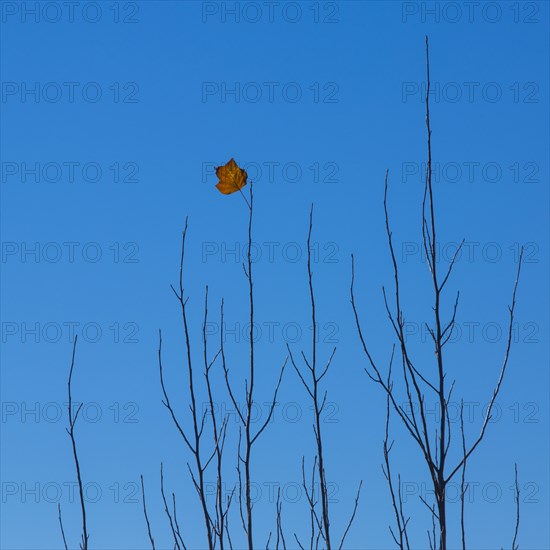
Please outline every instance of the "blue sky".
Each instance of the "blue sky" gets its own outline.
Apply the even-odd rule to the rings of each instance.
[[[169,285],[177,281],[181,229],[189,215],[186,275],[193,352],[199,361],[204,285],[210,287],[212,354],[219,336],[218,306],[225,297],[230,371],[241,396],[246,368],[247,288],[241,265],[246,244],[246,206],[239,196],[218,194],[213,167],[234,157],[254,179],[258,346],[258,403],[268,402],[289,342],[295,352],[311,347],[305,259],[309,206],[314,203],[314,271],[322,361],[338,346],[326,384],[330,409],[324,424],[335,538],[343,532],[359,480],[364,480],[360,505],[346,548],[393,548],[387,525],[391,520],[390,500],[381,470],[385,398],[367,377],[349,302],[350,254],[356,255],[357,297],[366,335],[378,360],[388,360],[394,339],[382,304],[381,285],[391,285],[391,264],[384,233],[382,201],[384,172],[390,170],[390,209],[398,254],[411,349],[434,371],[433,353],[421,324],[430,317],[430,279],[420,252],[420,209],[426,148],[423,96],[425,74],[424,35],[430,34],[434,170],[442,264],[463,237],[468,245],[455,270],[443,308],[449,314],[457,288],[461,293],[457,336],[447,352],[449,377],[457,380],[454,396],[467,402],[466,436],[475,439],[503,359],[507,313],[521,244],[526,245],[526,258],[519,289],[514,344],[495,419],[467,471],[472,491],[465,514],[472,549],[511,545],[515,512],[511,487],[517,461],[522,492],[520,548],[540,549],[549,547],[548,212],[548,4],[544,2],[302,2],[78,2],[73,10],[61,3],[2,2],[2,184],[2,547],[8,549],[60,549],[56,504],[62,505],[68,539],[74,547],[79,536],[78,502],[72,497],[75,477],[66,425],[66,385],[73,334],[79,335],[72,399],[85,403],[76,430],[87,492],[91,547],[106,549],[148,548],[138,489],[140,473],[145,477],[153,531],[160,548],[171,547],[158,487],[159,463],[164,460],[166,485],[178,495],[180,520],[190,548],[204,545],[201,519],[185,465],[189,458],[161,402],[157,362],[158,328],[163,329],[166,374],[181,416],[187,415],[180,315]],[[259,497],[255,506],[257,543],[263,548],[275,520],[273,494],[280,485],[284,497],[283,520],[288,539],[305,536],[307,505],[300,490],[302,454],[311,463],[314,450],[309,403],[295,372],[286,371],[274,420],[257,445],[253,472]],[[417,450],[395,418],[393,464],[403,480],[414,548],[425,547],[430,518],[418,496],[430,497],[427,473]],[[231,410],[217,364],[215,388],[220,416]],[[450,529],[452,548],[460,542],[455,502]],[[232,521],[236,548],[244,545],[238,517]],[[235,414],[229,416],[231,454],[235,452]],[[228,486],[234,481],[234,467],[227,465]]]

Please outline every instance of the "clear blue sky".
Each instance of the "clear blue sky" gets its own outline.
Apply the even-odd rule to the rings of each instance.
[[[444,256],[464,237],[468,246],[457,266],[444,307],[449,313],[456,289],[461,290],[457,340],[447,348],[449,377],[457,380],[454,397],[468,403],[467,437],[475,438],[503,360],[505,327],[520,243],[526,244],[527,256],[519,288],[514,344],[495,419],[467,471],[472,490],[466,512],[470,548],[510,547],[515,516],[512,490],[514,462],[518,463],[522,497],[520,548],[549,548],[548,202],[548,3],[544,2],[287,2],[237,2],[238,21],[231,2],[78,2],[73,10],[62,2],[1,2],[2,136],[2,547],[8,549],[59,549],[57,502],[62,505],[69,542],[75,547],[79,536],[78,503],[71,492],[75,479],[64,405],[73,331],[80,335],[72,398],[86,403],[76,429],[88,502],[90,546],[99,549],[148,548],[137,483],[142,472],[146,481],[153,532],[160,548],[171,546],[158,488],[159,462],[164,460],[166,486],[178,494],[181,524],[191,548],[203,545],[202,523],[185,464],[189,458],[161,402],[156,354],[158,328],[164,331],[165,367],[178,412],[187,415],[180,315],[169,285],[177,280],[181,228],[189,215],[186,285],[193,342],[199,342],[205,283],[210,285],[213,354],[218,336],[217,311],[222,295],[226,303],[230,370],[242,396],[246,351],[247,286],[240,264],[246,240],[246,209],[241,197],[218,194],[213,167],[234,158],[247,168],[256,185],[255,276],[257,299],[259,404],[268,400],[289,341],[294,351],[311,346],[304,247],[310,203],[315,203],[314,264],[322,361],[337,344],[335,360],[326,381],[331,407],[325,422],[327,474],[335,493],[331,504],[335,537],[344,529],[358,481],[363,480],[361,503],[346,548],[393,548],[387,526],[391,519],[390,500],[381,470],[385,399],[366,375],[349,303],[350,253],[356,253],[357,293],[367,338],[380,361],[387,361],[393,341],[380,290],[392,280],[383,224],[382,198],[384,170],[390,169],[390,206],[403,281],[405,315],[413,351],[434,371],[433,353],[421,326],[430,314],[428,269],[419,252],[422,175],[426,154],[423,96],[425,74],[424,35],[431,41],[433,155],[435,164],[437,210]],[[311,462],[313,447],[309,401],[294,372],[287,370],[273,422],[257,445],[253,473],[257,483],[256,538],[262,548],[275,521],[273,494],[279,484],[284,494],[283,519],[290,548],[294,532],[307,536],[307,504],[299,488],[301,455]],[[429,515],[417,496],[429,497],[429,481],[418,451],[394,419],[394,471],[402,473],[413,547],[425,547]],[[220,414],[230,409],[217,364],[215,374]],[[458,504],[451,504],[450,541],[458,546]],[[236,548],[244,545],[238,517],[232,520]],[[232,416],[229,448],[235,453],[236,419]]]

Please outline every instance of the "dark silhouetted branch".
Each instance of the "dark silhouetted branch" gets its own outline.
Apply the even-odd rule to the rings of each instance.
[[[279,550],[281,544],[283,549],[286,550],[286,543],[282,526],[282,504],[280,500],[280,487],[278,487],[277,499],[276,504],[276,543],[275,550]]]
[[[516,519],[514,535],[512,543],[512,550],[518,550],[519,546],[517,544],[517,539],[519,530],[520,520],[520,490],[518,480],[518,468],[516,462],[515,467],[515,473],[514,498],[516,506]]]
[[[82,530],[80,548],[83,550],[87,550],[89,537],[87,527],[86,511],[81,470],[77,450],[76,442],[74,434],[74,428],[80,411],[84,403],[80,404],[74,416],[72,412],[72,402],[71,385],[74,366],[77,341],[77,336],[75,336],[73,346],[71,365],[68,380],[68,410],[69,428],[66,430],[69,435],[72,445],[73,455],[77,476],[79,492],[79,498],[81,507],[82,525]]]
[[[465,519],[465,495],[468,488],[468,485],[465,480],[467,460],[465,458],[462,465],[461,482],[461,512],[460,516],[461,530],[462,550],[466,550],[466,542]],[[466,457],[467,450],[466,446],[464,426],[464,419],[463,417],[464,403],[461,399],[460,418],[460,423],[463,455],[463,457]]]
[[[446,487],[454,475],[462,468],[461,526],[463,534],[463,548],[465,548],[464,517],[465,470],[467,461],[485,435],[495,401],[500,390],[508,362],[511,345],[516,295],[523,257],[523,248],[520,254],[519,263],[509,313],[508,339],[503,364],[478,437],[471,446],[466,445],[462,418],[461,422],[463,454],[456,465],[449,467],[447,460],[451,445],[451,427],[449,408],[454,382],[447,384],[443,347],[449,342],[455,325],[460,295],[457,293],[450,321],[444,322],[442,316],[443,291],[446,287],[463,245],[463,240],[452,257],[448,268],[441,279],[438,270],[438,248],[436,214],[432,176],[432,132],[430,118],[430,97],[431,89],[430,76],[429,43],[426,36],[426,93],[425,100],[427,143],[427,164],[422,206],[422,243],[430,273],[433,290],[433,326],[426,325],[435,349],[436,364],[434,382],[414,365],[405,336],[398,265],[394,247],[388,208],[388,170],[385,176],[383,202],[388,246],[393,268],[395,301],[392,309],[384,287],[383,294],[386,311],[400,348],[402,363],[402,374],[408,411],[398,404],[391,379],[384,379],[378,366],[366,343],[357,311],[354,293],[354,259],[352,254],[351,301],[359,338],[368,361],[367,375],[386,391],[387,405],[391,405],[420,449],[427,467],[433,487],[435,504],[431,505],[420,497],[432,514],[432,533],[428,532],[431,547],[440,550],[447,550]],[[435,393],[438,403],[438,426],[433,430],[428,428],[425,389]],[[396,507],[395,492],[391,492],[395,515],[398,519],[398,527],[402,520],[401,507]],[[402,547],[404,540],[392,532],[395,542]],[[386,458],[391,447],[385,446]],[[386,476],[389,467],[386,463]]]
[[[317,321],[316,306],[311,259],[311,240],[313,228],[313,204],[310,211],[307,241],[307,269],[312,327],[311,355],[309,359],[302,350],[301,355],[305,365],[303,369],[310,372],[304,376],[294,359],[289,345],[287,344],[288,352],[293,366],[302,384],[305,388],[312,401],[313,417],[313,428],[316,442],[317,476],[319,480],[319,490],[321,502],[321,513],[322,523],[320,527],[327,550],[331,550],[332,546],[330,527],[329,503],[325,469],[325,462],[322,429],[322,413],[326,402],[327,392],[321,397],[320,383],[330,367],[337,348],[334,348],[323,370],[319,371],[318,364],[317,341]],[[360,483],[357,497],[350,522],[347,526],[342,539],[341,546],[351,526],[357,508],[361,485]]]
[[[59,503],[58,504],[58,519],[62,536],[63,541],[65,550],[68,550],[68,548],[64,531],[61,512],[61,507]]]
[[[161,461],[160,470],[160,484],[161,494],[163,501],[166,515],[168,519],[170,527],[174,540],[174,550],[185,550],[185,545],[180,545],[181,537],[179,534],[179,527],[176,528],[176,525],[172,516],[169,509],[164,490],[163,465]]]
[[[246,200],[245,195],[240,191],[248,206],[248,245],[246,263],[243,268],[248,284],[249,310],[249,370],[248,377],[245,381],[245,400],[246,406],[244,412],[239,407],[229,379],[229,371],[225,356],[223,331],[224,315],[223,299],[221,307],[221,334],[220,351],[226,384],[230,398],[236,410],[241,423],[239,439],[238,465],[239,483],[239,501],[241,518],[246,536],[249,550],[254,550],[253,521],[253,506],[251,494],[251,474],[252,452],[254,444],[270,422],[277,403],[278,394],[288,357],[283,363],[270,406],[267,421],[253,434],[253,417],[255,401],[254,397],[256,365],[254,327],[255,311],[253,265],[252,259],[254,198],[252,181],[250,183],[250,201]],[[244,470],[244,512],[242,506],[242,491],[243,485],[241,469],[241,462]]]
[[[143,475],[140,475],[142,495],[143,511],[146,522],[148,534],[149,539],[151,544],[152,550],[155,550],[155,546],[154,539],[152,535],[150,524],[147,512],[145,492],[144,485]]]

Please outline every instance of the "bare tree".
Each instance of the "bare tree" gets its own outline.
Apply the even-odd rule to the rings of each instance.
[[[424,252],[430,272],[433,289],[433,299],[434,325],[426,327],[433,341],[436,360],[435,373],[435,382],[430,381],[433,375],[419,371],[407,345],[404,329],[404,319],[401,303],[399,271],[393,241],[387,204],[388,188],[388,172],[386,172],[384,191],[384,208],[388,245],[393,265],[394,283],[394,307],[390,306],[385,288],[383,293],[386,310],[400,349],[402,366],[402,378],[406,393],[407,411],[399,404],[392,384],[382,376],[378,363],[372,356],[360,322],[354,295],[354,260],[352,255],[351,302],[359,337],[369,365],[365,370],[369,377],[383,389],[404,426],[419,448],[429,472],[435,495],[435,505],[431,506],[421,498],[431,512],[434,524],[438,525],[437,538],[429,543],[435,548],[437,544],[440,550],[447,550],[447,532],[446,487],[455,474],[460,470],[483,439],[490,419],[495,401],[501,387],[508,362],[512,339],[512,332],[517,288],[522,264],[523,250],[521,250],[509,313],[508,337],[502,367],[485,415],[479,435],[464,451],[461,459],[449,466],[447,460],[451,442],[450,422],[448,408],[454,384],[447,385],[446,372],[443,351],[451,336],[455,322],[459,301],[459,293],[457,293],[450,321],[444,322],[442,318],[443,291],[448,281],[463,243],[458,247],[444,275],[438,272],[438,247],[434,195],[432,181],[432,162],[430,112],[429,107],[430,82],[429,45],[426,37],[427,88],[425,101],[428,157],[422,211],[422,238]],[[439,423],[432,434],[426,418],[426,391],[434,394],[438,403]]]
[[[184,291],[183,277],[188,220],[186,219],[182,237],[178,288],[171,287],[179,305],[182,320],[185,369],[187,376],[190,422],[180,419],[170,400],[165,382],[162,354],[162,334],[159,330],[158,361],[163,403],[193,460],[187,467],[199,500],[209,550],[233,550],[229,526],[229,515],[236,488],[227,497],[224,492],[224,451],[228,427],[228,417],[217,419],[212,370],[219,358],[222,365],[224,381],[239,421],[237,464],[239,511],[249,550],[255,550],[251,488],[254,446],[272,419],[288,358],[312,402],[315,449],[310,476],[306,474],[305,457],[301,462],[302,483],[309,508],[309,542],[303,544],[295,533],[294,538],[300,548],[341,550],[357,513],[362,485],[360,481],[350,517],[339,543],[335,543],[329,505],[329,493],[326,478],[326,449],[323,433],[322,418],[328,396],[321,383],[329,370],[336,352],[334,347],[325,364],[319,364],[317,312],[311,256],[311,240],[313,228],[313,205],[310,211],[307,241],[307,270],[312,327],[311,353],[300,352],[301,360],[296,362],[289,345],[287,356],[280,369],[265,421],[256,427],[254,421],[257,358],[255,343],[255,297],[252,256],[254,209],[253,187],[251,182],[248,199],[237,185],[248,209],[248,247],[246,261],[242,266],[247,281],[249,330],[248,371],[244,381],[244,408],[240,407],[231,380],[225,351],[223,298],[220,310],[220,341],[215,353],[210,357],[207,333],[209,306],[209,292],[206,286],[202,327],[203,389],[207,391],[208,409],[199,412],[197,398],[201,387],[191,343],[187,307],[189,297]],[[382,470],[389,489],[395,525],[388,527],[394,542],[402,550],[411,550],[408,528],[410,518],[405,514],[401,489],[401,476],[393,471],[391,454],[395,442],[390,437],[390,419],[396,414],[418,448],[425,464],[433,487],[435,502],[419,497],[430,513],[431,524],[427,530],[430,549],[447,550],[448,524],[445,489],[456,474],[461,471],[461,491],[460,524],[462,548],[466,550],[465,495],[467,490],[466,469],[473,453],[484,438],[509,362],[517,292],[523,258],[521,249],[509,312],[509,324],[503,362],[478,436],[467,445],[463,414],[464,402],[460,407],[461,457],[452,461],[449,406],[455,382],[448,383],[444,350],[452,335],[458,311],[460,293],[453,301],[450,319],[444,320],[445,290],[464,242],[460,244],[445,271],[441,272],[439,264],[438,229],[432,179],[432,157],[430,109],[430,70],[428,37],[426,37],[427,86],[425,104],[427,136],[427,166],[422,204],[421,229],[423,250],[429,270],[433,297],[433,322],[426,327],[434,345],[435,365],[431,371],[418,367],[406,339],[399,270],[388,209],[389,173],[385,173],[383,202],[386,235],[393,269],[393,298],[382,288],[385,307],[397,344],[401,365],[399,385],[405,392],[405,406],[401,404],[392,378],[395,350],[394,344],[386,376],[373,355],[361,324],[354,294],[355,266],[352,254],[350,294],[357,332],[367,360],[366,375],[385,391],[386,407]],[[77,341],[75,336],[68,380],[68,429],[78,483],[82,523],[80,549],[88,550],[89,536],[81,470],[75,435],[75,426],[83,404],[78,405],[74,414],[71,388]],[[187,550],[178,521],[175,492],[165,493],[163,463],[160,467],[160,491],[175,550]],[[277,496],[275,549],[287,549],[282,524],[282,507],[279,488]],[[520,493],[517,465],[515,465],[515,489],[516,519],[511,550],[518,550],[517,541],[520,523]],[[206,472],[211,463],[215,466],[216,492],[213,507],[207,503]],[[434,430],[427,420],[426,394],[435,396],[438,406],[439,420]],[[146,504],[144,479],[140,475],[143,509],[149,541],[153,550],[155,545]],[[65,550],[69,550],[59,504],[58,519]],[[211,426],[212,440],[204,443]],[[271,543],[273,532],[269,533],[266,549]]]

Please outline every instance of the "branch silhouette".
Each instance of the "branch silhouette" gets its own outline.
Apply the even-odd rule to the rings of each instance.
[[[75,362],[75,358],[77,342],[77,336],[74,337],[71,364],[68,379],[68,414],[69,426],[66,430],[70,438],[77,478],[79,493],[79,497],[81,512],[82,529],[80,546],[81,550],[87,550],[89,537],[87,526],[87,519],[81,470],[77,449],[76,440],[74,431],[78,416],[83,405],[81,402],[76,412],[73,417],[72,394],[72,379]],[[60,504],[58,506],[58,517],[63,540],[66,549],[67,544],[63,527]]]
[[[370,379],[383,389],[390,404],[417,445],[425,462],[433,487],[436,504],[430,505],[421,497],[422,501],[430,511],[432,519],[432,533],[428,532],[430,547],[447,550],[447,531],[446,487],[456,473],[462,468],[462,495],[461,518],[462,544],[465,549],[464,515],[465,469],[467,461],[483,439],[490,420],[493,407],[502,385],[510,353],[517,290],[523,258],[521,249],[509,313],[508,335],[503,364],[488,407],[479,436],[467,447],[462,423],[462,457],[456,464],[449,466],[447,461],[451,443],[451,426],[448,409],[455,382],[447,383],[444,355],[444,347],[449,341],[456,319],[460,294],[456,294],[451,319],[445,323],[442,317],[443,292],[449,280],[464,241],[460,244],[442,278],[438,271],[438,248],[436,214],[432,173],[432,133],[430,115],[430,76],[429,41],[426,35],[426,76],[427,82],[425,102],[427,141],[427,165],[422,207],[422,241],[433,289],[433,326],[426,325],[434,346],[436,360],[435,381],[430,380],[431,376],[420,371],[415,365],[406,340],[404,318],[401,303],[400,275],[393,240],[388,205],[388,170],[385,176],[383,201],[387,240],[393,269],[394,289],[394,307],[390,306],[386,290],[382,289],[386,311],[399,346],[402,366],[402,379],[406,395],[407,410],[398,403],[391,377],[391,365],[387,380],[383,377],[375,359],[369,349],[359,317],[354,293],[355,271],[353,254],[351,260],[351,279],[350,294],[357,332],[368,363],[365,370]],[[386,464],[386,474],[398,527],[397,537],[392,531],[392,536],[401,549],[407,542],[402,531],[403,519],[393,491],[388,464]],[[428,426],[425,396],[426,391],[435,394],[438,403],[439,423],[434,435]],[[385,443],[385,459],[389,454],[389,449]]]

